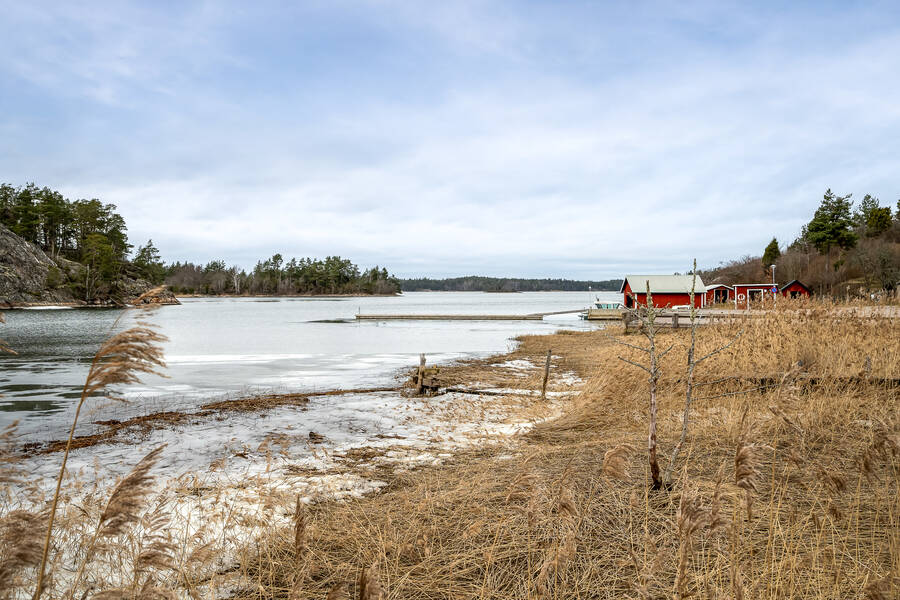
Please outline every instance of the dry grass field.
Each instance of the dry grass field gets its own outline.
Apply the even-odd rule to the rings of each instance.
[[[819,308],[811,311],[782,310],[760,317],[697,330],[699,355],[710,351],[741,335],[734,344],[697,367],[689,432],[667,489],[651,490],[647,456],[648,384],[646,373],[620,360],[644,361],[641,352],[619,344],[621,329],[526,337],[511,355],[441,369],[441,377],[454,384],[512,385],[497,363],[522,359],[539,366],[549,348],[554,356],[554,370],[571,370],[585,380],[580,394],[565,403],[563,414],[504,444],[471,447],[441,465],[379,474],[388,484],[365,498],[294,505],[286,493],[277,508],[283,518],[260,523],[254,538],[241,545],[227,586],[204,585],[223,572],[197,576],[218,550],[215,544],[193,547],[189,539],[167,529],[165,511],[151,503],[147,481],[153,464],[120,483],[97,524],[86,523],[84,543],[117,558],[122,574],[115,587],[101,577],[79,579],[74,589],[57,586],[61,597],[189,597],[373,599],[532,598],[887,599],[900,597],[900,409],[900,328],[896,321],[848,309]],[[689,331],[662,330],[656,342],[673,350],[662,360],[659,388],[659,452],[664,469],[681,432]],[[7,511],[0,526],[0,592],[22,598],[33,576],[42,512]],[[51,558],[51,578],[71,580],[71,567]],[[540,386],[537,370],[523,385]],[[68,506],[64,518],[77,519],[77,511]],[[629,335],[627,343],[642,344],[641,336]]]

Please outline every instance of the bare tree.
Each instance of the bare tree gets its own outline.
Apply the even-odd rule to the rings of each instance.
[[[656,319],[661,311],[654,306],[649,281],[646,281],[646,292],[647,304],[645,308],[636,307],[629,310],[626,320],[626,329],[630,320],[639,320],[641,324],[640,331],[646,338],[648,342],[647,347],[627,343],[619,339],[614,340],[620,344],[642,352],[647,355],[648,364],[642,364],[619,356],[619,360],[637,367],[648,373],[649,379],[649,391],[650,397],[649,416],[648,453],[653,489],[661,489],[663,485],[657,455],[657,391],[660,374],[659,362],[673,349],[674,344],[662,351],[658,350],[656,336],[659,328],[656,324]]]
[[[730,347],[742,335],[743,331],[739,332],[735,337],[726,344],[699,358],[695,358],[696,346],[696,331],[698,323],[699,311],[696,307],[695,300],[697,276],[697,262],[694,258],[692,274],[692,285],[690,295],[690,344],[687,355],[687,362],[685,392],[685,401],[681,434],[678,442],[674,448],[663,478],[666,485],[671,484],[671,475],[678,456],[687,436],[690,419],[690,414],[693,397],[694,375],[697,365],[716,354]]]

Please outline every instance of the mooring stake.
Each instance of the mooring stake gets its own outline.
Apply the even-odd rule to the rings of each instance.
[[[552,350],[548,348],[547,354],[544,372],[542,387],[541,398],[546,400],[546,390],[548,382]]]

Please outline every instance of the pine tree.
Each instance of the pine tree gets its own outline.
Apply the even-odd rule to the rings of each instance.
[[[769,269],[772,265],[776,263],[777,259],[782,255],[776,238],[773,237],[770,243],[765,248],[762,258],[762,264],[765,269]]]

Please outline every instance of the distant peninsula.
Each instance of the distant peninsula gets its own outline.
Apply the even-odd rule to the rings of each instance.
[[[623,280],[617,279],[597,281],[575,280],[556,278],[535,279],[521,278],[502,278],[479,276],[466,276],[462,277],[440,279],[424,278],[400,279],[399,283],[402,291],[472,291],[495,292],[564,291],[618,291]]]

